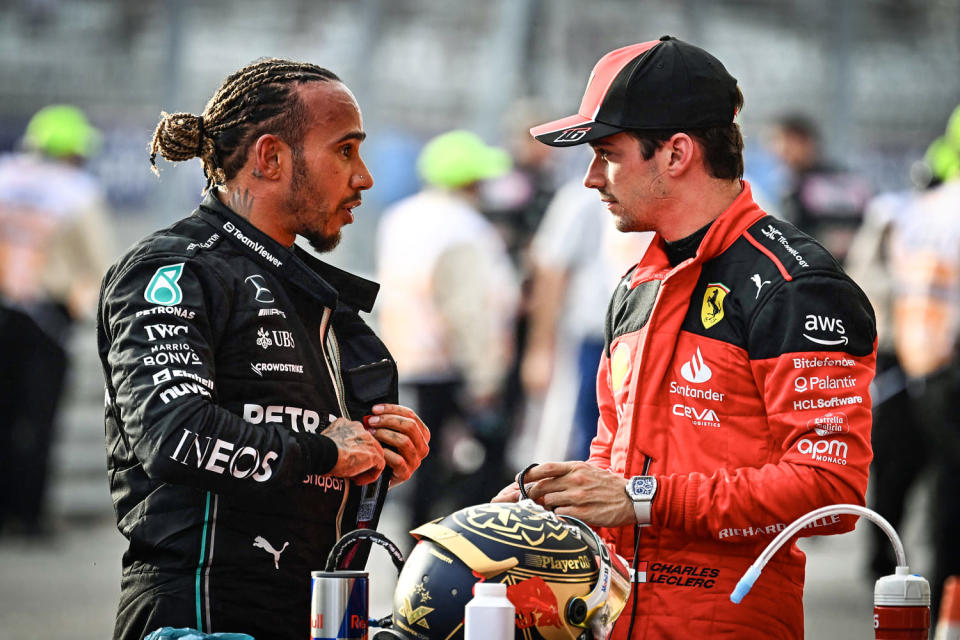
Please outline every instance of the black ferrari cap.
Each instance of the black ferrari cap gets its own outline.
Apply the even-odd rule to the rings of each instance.
[[[628,129],[691,129],[723,125],[733,122],[737,101],[737,82],[719,60],[704,50],[665,34],[658,40],[635,44],[612,51],[601,58],[592,71],[577,114],[531,128],[530,132],[538,140],[548,145],[562,147],[582,144]]]

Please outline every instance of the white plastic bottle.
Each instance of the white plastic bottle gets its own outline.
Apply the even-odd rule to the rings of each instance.
[[[513,640],[515,633],[515,607],[506,596],[506,585],[502,583],[488,583],[482,582],[476,584],[474,588],[474,597],[466,604],[464,622],[465,640]]]

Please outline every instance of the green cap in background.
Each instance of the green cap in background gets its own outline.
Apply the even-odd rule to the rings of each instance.
[[[98,150],[101,139],[100,132],[90,124],[82,111],[76,107],[69,105],[51,105],[41,109],[29,120],[24,137],[24,146],[28,149],[41,152],[49,156],[59,158],[74,156],[90,157]]]
[[[945,133],[945,137],[948,143],[960,154],[960,105],[958,105],[949,117]]]
[[[945,181],[960,177],[960,151],[949,143],[947,136],[941,136],[933,141],[925,152],[924,161],[930,169],[930,175],[939,181]]]
[[[486,145],[482,139],[474,133],[464,130],[453,130],[433,138],[425,145],[418,158],[417,165],[419,175],[425,183],[434,186],[453,189],[465,186],[478,181],[503,175],[511,168],[512,162],[508,153],[500,148]]]

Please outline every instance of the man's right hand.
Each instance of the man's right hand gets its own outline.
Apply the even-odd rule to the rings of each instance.
[[[358,485],[368,484],[380,476],[385,466],[384,454],[381,445],[367,430],[362,423],[339,418],[320,433],[334,441],[338,450],[338,461],[329,474],[335,476],[353,480]]]

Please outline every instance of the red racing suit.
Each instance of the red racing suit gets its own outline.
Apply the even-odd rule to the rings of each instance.
[[[868,388],[875,371],[876,334],[873,310],[864,294],[823,247],[787,223],[765,214],[753,200],[747,182],[742,193],[711,225],[694,256],[671,268],[659,235],[640,262],[626,274],[612,298],[606,321],[606,346],[598,374],[599,423],[589,462],[623,476],[654,475],[659,479],[650,526],[639,530],[634,638],[803,638],[804,555],[793,541],[775,555],[741,605],[728,600],[738,580],[770,540],[789,523],[813,509],[836,503],[864,503],[870,459],[871,403]],[[852,530],[856,518],[835,515],[813,523],[802,535],[836,534]],[[635,526],[601,530],[625,559],[634,557]],[[615,627],[614,638],[625,638],[631,616],[630,603]]]

